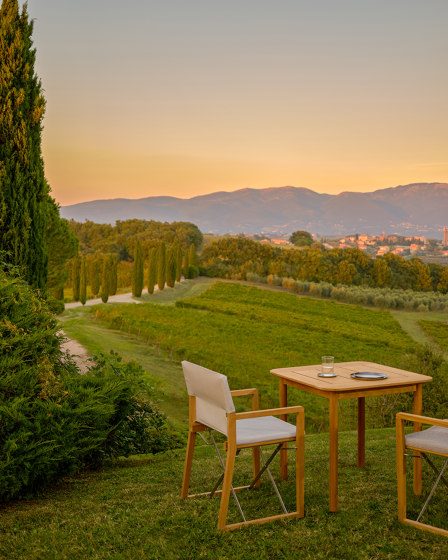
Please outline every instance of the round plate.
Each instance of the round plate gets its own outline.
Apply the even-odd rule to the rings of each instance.
[[[370,380],[385,379],[389,377],[385,374],[377,372],[370,372],[365,371],[361,372],[358,372],[350,374],[352,378],[364,380]]]

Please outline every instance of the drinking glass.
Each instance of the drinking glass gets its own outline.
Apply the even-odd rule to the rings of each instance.
[[[334,357],[332,356],[322,356],[322,364],[321,373],[318,374],[318,376],[325,377],[333,377],[337,374],[334,373]]]

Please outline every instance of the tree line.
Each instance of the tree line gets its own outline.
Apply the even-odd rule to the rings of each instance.
[[[41,83],[34,71],[35,57],[32,40],[33,22],[29,20],[26,3],[20,14],[17,0],[3,0],[0,10],[0,225],[0,250],[2,259],[5,264],[16,268],[27,282],[42,293],[49,291],[57,294],[67,277],[66,263],[77,252],[77,240],[68,227],[66,222],[60,219],[58,206],[50,194],[50,188],[45,178],[41,147],[41,135],[45,104]]]
[[[198,260],[195,245],[192,243],[187,251],[183,251],[180,242],[176,239],[172,245],[167,246],[164,241],[159,242],[157,246],[151,247],[147,255],[145,255],[142,242],[137,239],[134,245],[133,262],[119,261],[118,254],[111,253],[105,254],[99,253],[82,256],[76,255],[70,263],[71,274],[70,283],[73,293],[73,300],[85,304],[88,296],[87,291],[88,286],[92,297],[100,297],[105,304],[110,296],[116,294],[118,289],[131,287],[132,295],[136,297],[141,297],[145,286],[148,294],[152,294],[157,286],[158,290],[163,290],[165,286],[172,287],[183,278],[194,278],[199,275]]]
[[[448,292],[448,268],[436,263],[425,264],[420,258],[405,259],[392,253],[372,259],[357,248],[338,249],[327,249],[319,244],[289,249],[276,247],[266,243],[262,243],[241,237],[220,239],[209,244],[203,251],[201,257],[201,269],[207,276],[236,279],[247,279],[248,274],[254,274],[265,279],[268,275],[310,282],[327,282],[333,285],[348,285],[420,291],[424,292],[437,291],[444,294]]]

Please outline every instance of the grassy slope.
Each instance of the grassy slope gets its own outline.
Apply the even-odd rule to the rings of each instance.
[[[339,438],[339,477],[340,511],[336,514],[328,513],[328,434],[308,434],[306,438],[306,515],[304,519],[252,527],[230,534],[217,533],[216,528],[219,499],[179,500],[184,450],[178,450],[167,455],[124,459],[99,472],[84,473],[70,478],[40,498],[5,505],[0,511],[2,534],[0,541],[0,558],[11,560],[55,558],[59,560],[110,559],[225,559],[355,559],[446,559],[447,539],[400,525],[396,519],[395,436],[393,429],[367,430],[366,469],[356,469],[356,433],[341,432]],[[92,353],[116,349],[127,359],[136,359],[166,386],[169,396],[161,406],[175,419],[184,422],[187,415],[182,373],[178,364],[134,337],[122,332],[112,330],[95,321],[87,310],[77,309],[65,314],[62,320],[65,331],[84,344]],[[213,485],[215,473],[220,472],[209,448],[199,445],[192,480],[192,491],[200,491]],[[252,497],[242,496],[246,512],[253,510],[274,514],[280,511],[267,484]],[[292,506],[293,486],[282,482],[287,505]],[[240,469],[249,470],[249,456],[247,452],[239,461]],[[409,489],[409,510],[418,511]],[[169,304],[169,296],[176,297],[174,291],[164,293],[165,303]],[[231,520],[237,520],[235,509],[231,503]],[[272,471],[278,473],[278,463]]]
[[[356,433],[341,432],[339,472],[340,511],[336,514],[328,513],[328,434],[306,435],[305,518],[251,527],[228,534],[218,533],[216,529],[219,498],[210,499],[202,498],[183,501],[179,498],[183,460],[183,450],[160,456],[122,460],[100,472],[89,472],[70,478],[40,498],[6,505],[0,512],[2,535],[0,542],[0,558],[11,560],[55,559],[59,560],[112,559],[226,559],[230,560],[247,559],[350,559],[441,560],[446,558],[447,543],[445,538],[403,526],[396,521],[395,437],[393,429],[367,431],[367,468],[356,469]],[[201,445],[197,450],[192,479],[191,491],[195,492],[212,487],[220,469],[211,449]],[[245,512],[256,516],[260,513],[277,514],[280,510],[269,482],[263,481],[260,491],[240,496]],[[288,508],[293,507],[294,483],[281,482],[282,492]],[[242,474],[250,472],[250,453],[244,452],[238,462],[238,485]],[[235,507],[231,501],[229,521],[238,521]],[[415,514],[416,506],[410,502],[410,509]],[[274,474],[278,473],[278,462],[273,467]]]
[[[61,324],[68,337],[72,338],[80,342],[91,354],[108,353],[112,350],[117,351],[126,361],[137,360],[145,370],[153,383],[162,390],[159,399],[160,408],[165,412],[175,425],[185,427],[185,420],[188,416],[188,404],[182,371],[179,363],[170,359],[169,355],[158,348],[152,348],[137,337],[118,330],[110,329],[102,323],[96,321],[88,308],[76,308],[66,311],[61,318]],[[214,281],[210,279],[201,279],[197,281],[185,281],[171,289],[166,289],[162,292],[157,292],[152,295],[145,294],[142,299],[164,305],[172,305],[181,298],[198,295],[210,286]],[[117,304],[106,304],[112,306]]]

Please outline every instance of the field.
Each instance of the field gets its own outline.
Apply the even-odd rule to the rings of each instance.
[[[445,353],[448,353],[448,322],[431,321],[425,320],[420,320],[419,324],[424,331],[430,336]]]
[[[393,428],[366,430],[366,468],[356,468],[356,431],[341,431],[339,437],[339,513],[328,513],[328,433],[310,433],[324,429],[327,407],[325,400],[292,392],[290,401],[304,404],[309,421],[306,438],[305,519],[250,527],[230,534],[216,532],[219,499],[183,500],[179,498],[184,456],[184,448],[162,455],[122,458],[98,472],[86,472],[69,478],[37,498],[8,504],[0,510],[1,527],[0,558],[10,560],[66,559],[81,560],[88,558],[123,560],[146,557],[150,560],[193,559],[280,559],[445,560],[448,546],[445,538],[400,525],[396,518],[395,432]],[[278,404],[277,384],[269,368],[319,361],[322,354],[333,353],[337,360],[365,359],[406,367],[413,356],[416,344],[387,311],[380,311],[239,285],[203,279],[145,297],[147,304],[107,304],[92,308],[74,308],[62,316],[62,326],[67,334],[83,343],[92,354],[116,349],[124,358],[139,361],[158,390],[160,405],[179,429],[186,430],[187,398],[179,360],[184,357],[228,374],[232,387],[257,386],[261,389],[263,407]],[[220,469],[210,448],[199,443],[192,478],[192,492],[212,487]],[[280,510],[267,481],[251,496],[242,496],[245,513],[275,515]],[[355,423],[355,410],[346,407],[351,401],[345,401],[340,417],[344,429]],[[244,453],[238,461],[236,484],[250,469],[250,453]],[[415,518],[420,506],[408,483],[408,513]],[[281,489],[289,509],[293,504],[293,483],[281,481]],[[442,510],[428,512],[446,527],[446,508],[442,502]],[[428,491],[433,477],[424,469],[424,493]],[[373,408],[368,409],[368,423],[379,425]],[[231,502],[229,521],[238,521],[237,511]],[[273,473],[278,475],[278,462],[274,462]],[[410,401],[402,406],[409,410]]]
[[[303,297],[230,283],[218,282],[199,296],[178,301],[175,306],[143,305],[129,305],[97,306],[94,311],[96,320],[137,338],[148,345],[148,350],[166,352],[174,360],[187,359],[228,375],[232,389],[255,386],[260,389],[263,407],[278,405],[278,388],[276,380],[268,373],[272,368],[318,363],[323,354],[334,355],[337,361],[366,360],[405,368],[415,348],[415,344],[388,312]],[[327,402],[310,394],[300,394],[300,403],[306,407],[307,429],[318,432],[326,427]],[[349,410],[341,419],[344,428],[354,427],[353,403],[347,401],[344,405]]]

